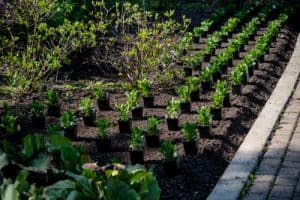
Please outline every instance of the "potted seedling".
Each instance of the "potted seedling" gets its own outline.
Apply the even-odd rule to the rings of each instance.
[[[218,80],[215,85],[215,89],[217,93],[218,92],[222,94],[223,94],[224,97],[223,102],[223,106],[226,107],[230,107],[231,105],[230,99],[230,95],[228,87],[227,81],[223,80],[225,81]]]
[[[179,130],[179,123],[180,105],[180,101],[173,98],[172,99],[168,104],[166,109],[167,111],[167,121],[168,129],[171,131],[175,131]]]
[[[190,76],[192,77],[187,77],[186,82],[187,86],[188,85],[190,92],[190,98],[192,102],[198,101],[199,99],[199,87],[200,79],[197,77],[196,77]]]
[[[177,154],[175,148],[175,146],[171,141],[167,140],[161,144],[160,151],[164,157],[163,165],[165,173],[170,177],[174,177],[178,172],[177,161]]]
[[[95,86],[94,88],[93,86],[92,92],[93,94],[96,98],[99,109],[100,110],[110,110],[110,95],[107,91],[106,92],[102,86]]]
[[[19,137],[18,134],[21,130],[21,128],[17,121],[17,117],[10,112],[5,112],[1,118],[1,120],[0,129],[3,135],[12,136],[17,135],[15,136]]]
[[[182,125],[181,131],[183,135],[184,142],[183,142],[185,154],[188,155],[196,155],[198,151],[197,146],[197,142],[198,140],[196,131],[197,127],[197,125],[196,123],[186,122],[186,123]]]
[[[102,119],[99,119],[95,122],[97,129],[98,134],[96,142],[97,148],[99,152],[105,152],[110,150],[111,142],[111,136],[108,130],[107,130],[110,126],[111,125],[111,121],[109,119],[105,118],[100,118]]]
[[[211,84],[211,69],[209,67],[205,67],[201,72],[200,76],[202,89],[203,93],[207,93],[208,91],[212,89]]]
[[[221,92],[215,92],[211,97],[212,106],[211,110],[212,116],[214,120],[221,120],[222,118],[222,111],[224,96]]]
[[[200,138],[204,137],[205,138],[209,137],[211,132],[211,121],[212,117],[211,115],[210,108],[202,107],[201,108],[197,110],[197,118],[199,134]]]
[[[159,134],[158,126],[161,122],[161,120],[159,120],[156,118],[152,116],[147,118],[147,126],[146,135],[145,137],[147,146],[151,148],[152,147],[158,147],[160,143]]]
[[[50,125],[47,125],[46,127],[46,131],[48,135],[56,134],[60,134],[61,132],[61,128],[60,124],[54,124]]]
[[[240,70],[233,70],[231,73],[230,78],[232,85],[232,93],[238,95],[242,93],[241,82],[242,84],[242,74]]]
[[[195,43],[199,43],[199,41],[201,33],[201,27],[194,27],[193,30],[193,42]]]
[[[143,96],[144,107],[146,108],[150,108],[154,107],[154,97],[152,93],[151,94],[151,89],[149,80],[145,78],[144,79],[138,80],[137,84],[139,89],[141,93],[142,98]]]
[[[183,86],[178,87],[176,91],[178,96],[179,96],[180,100],[180,107],[181,113],[190,113],[191,111],[191,103],[189,102],[190,90],[188,86],[187,85],[183,85]]]
[[[79,104],[79,110],[82,112],[84,123],[87,126],[93,126],[95,125],[96,113],[92,106],[92,103],[90,98],[86,97],[81,100]]]
[[[32,123],[33,127],[43,129],[45,128],[45,105],[43,103],[35,101],[34,100],[31,104],[31,111],[32,115],[31,120],[32,118]]]
[[[143,164],[144,160],[144,150],[143,152],[144,146],[144,142],[143,131],[140,129],[136,127],[132,129],[132,131],[129,143],[130,155],[131,163],[134,164],[138,164],[136,163]]]
[[[131,133],[132,121],[128,116],[129,112],[129,107],[127,103],[117,103],[116,102],[115,107],[118,113],[119,117],[118,123],[119,127],[119,132],[122,133]]]
[[[48,90],[44,95],[45,100],[46,98],[47,103],[48,115],[51,116],[57,117],[60,116],[60,106],[58,97],[58,93],[54,90],[50,89],[52,90]]]
[[[201,37],[207,37],[207,35],[209,31],[209,27],[212,25],[213,21],[210,19],[206,19],[208,20],[205,20],[201,22],[200,30],[201,34],[200,32]]]
[[[139,97],[140,99],[139,91],[137,90],[133,90],[129,92],[126,92],[128,107],[129,105],[129,109],[131,109],[132,117],[134,120],[138,120],[143,118],[143,107],[139,105]]]
[[[77,137],[77,131],[76,118],[74,112],[70,111],[65,111],[67,112],[63,112],[60,118],[60,125],[63,129],[64,133],[65,136],[69,138],[74,139]]]

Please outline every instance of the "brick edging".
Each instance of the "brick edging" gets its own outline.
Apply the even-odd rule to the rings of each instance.
[[[207,200],[218,200],[216,199],[229,200],[238,199],[240,193],[249,176],[257,164],[259,157],[262,153],[265,145],[279,117],[295,87],[300,71],[300,36],[299,34],[295,46],[294,51],[286,68],[267,102],[245,138],[231,162],[208,197]]]

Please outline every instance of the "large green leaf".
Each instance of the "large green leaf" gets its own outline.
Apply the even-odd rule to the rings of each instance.
[[[6,200],[18,200],[20,199],[20,195],[16,187],[16,184],[9,184],[7,185],[2,185],[0,189],[0,194],[1,199]]]
[[[0,152],[0,170],[8,164],[9,162],[7,154],[1,151]]]
[[[47,155],[43,153],[40,153],[36,155],[33,160],[30,161],[29,166],[31,168],[34,170],[41,171],[46,173],[48,168],[50,167],[50,159]]]
[[[136,200],[141,199],[137,196],[139,195],[124,182],[116,179],[114,178],[109,179],[106,184],[104,189],[105,189],[106,198],[110,200]]]
[[[49,138],[51,146],[51,150],[59,150],[63,147],[70,147],[71,145],[71,143],[69,139],[61,135],[53,134],[49,136]]]
[[[69,195],[70,194],[74,191],[76,191],[76,183],[70,180],[62,180],[64,181],[59,181],[52,185],[44,188],[43,195],[41,196],[45,199],[50,200],[58,200],[67,199]]]
[[[85,197],[87,197],[91,199],[97,199],[97,194],[95,194],[96,188],[93,187],[93,180],[91,179],[87,179],[86,177],[69,172],[65,173],[72,178],[79,184],[79,188],[80,188]]]
[[[61,150],[61,159],[63,162],[64,166],[63,166],[65,170],[69,170],[73,172],[78,170],[77,169],[80,155],[74,148],[70,147],[62,147]]]

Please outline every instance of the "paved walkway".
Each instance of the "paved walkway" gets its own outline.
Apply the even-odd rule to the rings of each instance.
[[[248,200],[286,200],[284,199],[300,200],[300,122],[300,82],[299,82],[290,100],[277,125],[274,129],[274,132],[271,137],[265,148],[265,152],[254,174],[254,178],[252,183],[248,189],[249,189],[243,199]]]

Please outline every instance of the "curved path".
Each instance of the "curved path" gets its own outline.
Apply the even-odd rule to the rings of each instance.
[[[269,99],[250,130],[230,164],[207,199],[211,200],[220,199],[225,200],[242,199],[253,200],[262,199],[300,199],[300,185],[299,181],[300,163],[300,124],[299,120],[300,106],[300,83],[298,83],[298,79],[300,71],[300,36],[299,34],[293,54],[286,68]]]

